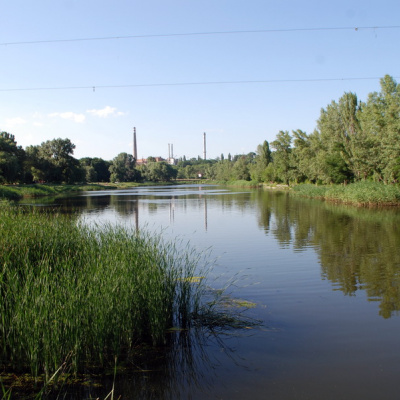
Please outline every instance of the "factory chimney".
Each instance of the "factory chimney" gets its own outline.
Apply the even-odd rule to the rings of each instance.
[[[133,131],[133,156],[135,160],[136,162],[137,160],[137,150],[136,133],[136,129],[134,126]]]
[[[204,154],[203,159],[206,160],[206,134],[204,131],[203,138],[203,142]]]

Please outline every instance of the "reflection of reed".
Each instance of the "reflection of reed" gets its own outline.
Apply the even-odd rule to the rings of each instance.
[[[68,392],[56,393],[55,399],[61,397],[68,400],[76,400],[84,398],[106,398],[114,384],[114,398],[142,400],[155,400],[190,399],[195,392],[204,398],[212,398],[212,388],[217,378],[219,368],[228,361],[219,359],[221,357],[227,358],[229,363],[239,366],[235,350],[227,346],[226,339],[222,333],[211,332],[205,329],[197,329],[171,331],[166,346],[162,348],[155,349],[138,348],[137,353],[128,358],[123,367],[119,364],[118,368],[119,372],[114,382],[111,376],[100,381],[93,380],[84,385],[76,385],[65,388]],[[214,348],[224,349],[224,352],[212,352]],[[49,400],[54,398],[50,395]]]

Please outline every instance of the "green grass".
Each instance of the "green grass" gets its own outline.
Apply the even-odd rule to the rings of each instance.
[[[293,187],[293,192],[301,196],[315,198],[325,198],[326,193],[329,188],[328,186],[324,186],[309,184],[300,184],[302,185],[297,185]]]
[[[22,198],[22,194],[18,192],[19,191],[14,189],[16,188],[4,186],[0,186],[0,199],[5,200],[20,200],[18,199]]]
[[[386,185],[382,183],[370,182],[358,182],[353,184],[345,185],[318,186],[314,185],[298,185],[293,188],[293,192],[299,195],[316,198],[321,198],[332,201],[361,205],[400,205],[400,185]]]
[[[234,187],[249,188],[255,188],[260,187],[263,185],[256,181],[236,180],[225,181],[215,180],[208,180],[204,183],[210,184],[221,185]]]
[[[201,311],[201,297],[204,290],[203,280],[192,278],[199,275],[198,266],[205,264],[204,255],[196,253],[189,246],[183,252],[173,243],[164,243],[160,237],[118,226],[101,226],[89,227],[76,222],[74,217],[50,214],[37,210],[3,206],[0,211],[0,365],[3,369],[19,372],[28,370],[35,378],[44,372],[47,382],[68,357],[74,374],[91,365],[100,366],[112,364],[116,356],[120,360],[133,355],[137,346],[144,342],[155,346],[166,342],[166,330],[172,327],[188,328]]]
[[[4,185],[0,186],[0,199],[3,198],[10,200],[18,200],[24,197],[37,197],[61,194],[66,193],[84,191],[116,189],[115,185],[92,184],[72,185],[62,184],[58,185],[48,184],[30,184],[28,185]]]

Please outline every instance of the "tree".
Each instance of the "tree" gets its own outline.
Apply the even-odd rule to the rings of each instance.
[[[26,148],[27,158],[27,165],[34,181],[59,182],[70,183],[84,181],[84,171],[81,167],[79,161],[72,157],[75,146],[69,139],[63,139],[59,138],[44,142],[39,146],[30,146]]]
[[[21,146],[17,146],[17,143],[15,139],[14,135],[10,134],[6,132],[0,132],[0,182],[11,183],[21,181],[23,177],[23,162],[25,153]]]
[[[109,168],[111,163],[100,158],[94,158],[86,157],[79,160],[81,166],[86,170],[86,182],[110,182],[110,173]]]
[[[261,165],[265,167],[267,167],[270,162],[272,161],[271,152],[268,141],[265,140],[264,143],[257,146],[257,151],[258,159]]]
[[[273,161],[275,169],[279,179],[280,179],[287,184],[289,184],[290,173],[291,167],[291,146],[292,138],[288,131],[280,131],[277,136],[275,141],[272,142],[271,145],[275,150],[273,157]]]
[[[323,145],[331,161],[331,164],[326,164],[326,171],[329,176],[329,171],[338,171],[340,168],[345,181],[364,179],[368,173],[368,167],[366,166],[365,147],[367,143],[362,132],[359,119],[361,111],[361,103],[358,102],[357,97],[354,93],[349,92],[344,94],[337,102],[333,101],[327,106],[326,110],[322,109],[317,125]],[[336,167],[332,163],[336,161],[339,163]],[[332,182],[336,180],[332,177],[330,177]]]
[[[124,152],[117,155],[112,161],[112,163],[109,168],[110,174],[110,182],[132,182],[139,181],[141,178],[140,172],[135,168],[135,161],[134,157],[130,154]]]
[[[167,182],[171,180],[176,179],[178,171],[174,167],[169,164],[165,162],[150,162],[145,165],[142,173],[145,180],[149,181],[158,182],[162,181]]]
[[[233,174],[232,170],[233,168],[233,164],[229,159],[230,155],[229,153],[228,159],[226,159],[217,163],[213,166],[213,173],[214,179],[224,181],[228,181],[232,178]]]
[[[265,140],[264,143],[257,146],[257,151],[254,163],[250,167],[250,171],[251,179],[258,182],[265,182],[266,180],[265,171],[268,165],[272,161],[271,152],[268,141]]]
[[[244,180],[249,181],[250,179],[250,174],[249,170],[248,163],[245,156],[243,156],[238,159],[234,164],[232,171],[233,177],[236,180]]]
[[[381,93],[374,92],[370,94],[367,101],[363,106],[363,111],[361,117],[361,125],[368,138],[370,145],[370,151],[366,158],[370,164],[376,178],[387,183],[398,181],[398,175],[397,170],[399,165],[400,151],[400,86],[391,76],[387,75],[380,80],[381,88]]]

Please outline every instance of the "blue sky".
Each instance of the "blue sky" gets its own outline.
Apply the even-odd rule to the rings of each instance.
[[[253,151],[265,140],[273,141],[279,131],[301,129],[309,133],[315,129],[320,109],[349,91],[356,93],[360,100],[366,100],[368,92],[379,91],[379,79],[347,79],[392,76],[400,83],[400,28],[382,28],[399,25],[400,4],[398,0],[367,1],[229,0],[163,0],[131,1],[115,0],[39,0],[35,2],[26,0],[4,1],[0,2],[1,33],[0,38],[0,129],[14,134],[20,146],[36,145],[55,138],[69,138],[76,146],[74,157],[101,157],[109,161],[121,152],[132,152],[132,130],[137,127],[138,157],[168,156],[168,143],[172,143],[175,156],[196,157],[203,154],[203,132],[207,132],[207,158],[217,158],[221,153],[233,155]],[[192,33],[254,31],[267,32],[178,35]],[[101,40],[73,40],[71,39],[112,38]]]

